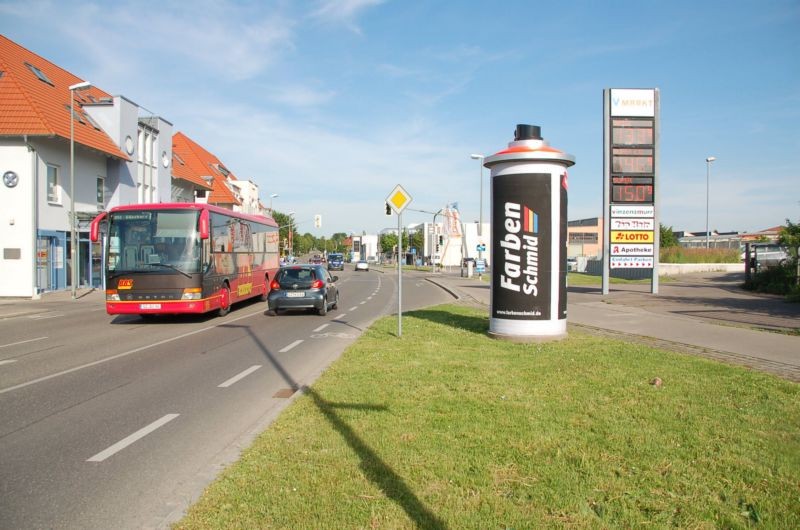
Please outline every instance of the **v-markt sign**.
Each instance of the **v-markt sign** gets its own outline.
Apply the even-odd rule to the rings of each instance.
[[[410,203],[413,199],[399,183],[386,198],[386,202],[396,214],[400,214]]]

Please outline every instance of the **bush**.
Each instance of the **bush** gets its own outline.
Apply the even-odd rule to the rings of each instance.
[[[757,273],[754,273],[750,281],[745,283],[744,288],[753,291],[774,294],[786,295],[790,301],[800,301],[800,286],[797,285],[796,275],[796,266],[793,262],[788,264],[769,267],[763,269]]]
[[[694,248],[688,248],[677,246],[661,248],[659,259],[661,263],[737,263],[741,261],[739,249],[716,249]]]

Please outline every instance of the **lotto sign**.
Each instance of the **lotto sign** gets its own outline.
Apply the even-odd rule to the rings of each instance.
[[[611,230],[611,243],[654,243],[654,231],[621,231]]]
[[[625,268],[653,268],[654,264],[654,257],[634,256],[612,256],[610,259],[610,268],[614,269]]]
[[[650,244],[611,244],[611,256],[634,256],[638,255],[643,256],[654,256],[654,245]]]

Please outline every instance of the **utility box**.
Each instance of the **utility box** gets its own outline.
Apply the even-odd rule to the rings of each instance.
[[[567,311],[566,288],[567,262],[567,168],[576,163],[573,156],[547,145],[538,126],[521,124],[517,126],[514,139],[506,149],[486,158],[483,165],[491,170],[491,205],[493,262],[489,334],[498,338],[527,342],[562,339],[567,336]]]

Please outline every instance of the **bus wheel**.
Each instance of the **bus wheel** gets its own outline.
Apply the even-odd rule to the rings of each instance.
[[[220,291],[220,306],[218,310],[218,316],[222,317],[226,315],[230,312],[231,298],[231,293],[229,285],[226,282]]]
[[[262,302],[267,302],[269,289],[270,280],[268,275],[266,275],[264,291],[260,297],[259,300]]]

